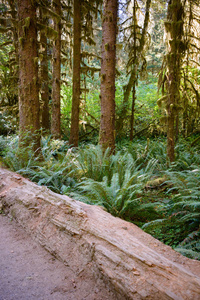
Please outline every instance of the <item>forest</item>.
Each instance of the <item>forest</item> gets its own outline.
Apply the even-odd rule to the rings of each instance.
[[[148,233],[187,257],[200,260],[200,66],[200,0],[194,0],[8,0],[1,0],[0,9],[0,166],[19,173],[40,185],[44,185],[55,192],[89,204],[102,206],[108,212],[115,216],[136,224]]]

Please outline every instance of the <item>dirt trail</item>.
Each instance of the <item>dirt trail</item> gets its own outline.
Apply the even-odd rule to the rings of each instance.
[[[94,299],[103,300],[115,300],[112,292],[103,285],[97,284],[89,272],[81,274],[76,274],[68,267],[56,259],[49,253],[34,241],[27,234],[16,222],[0,214],[0,300],[96,300]]]

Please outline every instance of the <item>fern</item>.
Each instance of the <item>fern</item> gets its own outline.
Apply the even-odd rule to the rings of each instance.
[[[85,201],[92,204],[100,205],[106,208],[107,211],[116,216],[123,218],[127,217],[127,212],[130,211],[134,214],[134,210],[138,211],[141,204],[141,200],[142,190],[144,183],[138,175],[138,171],[135,171],[132,175],[130,170],[128,168],[125,172],[123,180],[120,179],[119,173],[114,173],[110,181],[106,175],[100,183],[92,179],[85,180],[78,185],[78,191],[70,195],[74,197],[78,200]]]
[[[74,155],[74,159],[73,163],[75,174],[77,177],[77,179],[84,178],[82,177],[89,178],[93,178],[94,180],[101,181],[106,174],[107,174],[109,170],[110,156],[110,152],[109,148],[104,152],[106,153],[103,152],[101,146],[98,146],[90,145],[86,147],[81,149],[76,153]]]
[[[32,181],[36,182],[40,185],[44,185],[51,189],[52,190],[58,193],[64,193],[75,186],[75,181],[73,178],[73,171],[71,167],[71,156],[69,155],[70,156],[65,155],[62,161],[58,162],[52,157],[51,157],[50,161],[46,161],[40,166],[32,166],[28,167],[18,170],[18,173],[20,173],[25,176],[29,177]]]
[[[29,147],[19,148],[18,145],[19,140],[18,136],[15,136],[9,141],[8,146],[3,157],[4,164],[8,167],[13,171],[17,171],[16,172],[22,168],[28,167],[31,165],[37,165],[38,163],[38,158],[36,158],[33,151],[32,150],[33,148],[31,143]]]

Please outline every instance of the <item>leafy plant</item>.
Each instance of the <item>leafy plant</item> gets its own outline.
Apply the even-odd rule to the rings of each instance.
[[[20,138],[16,135],[17,136],[11,136],[8,140],[7,148],[5,150],[3,158],[4,164],[8,167],[13,171],[18,171],[23,168],[38,164],[38,158],[36,158],[33,151],[32,150],[32,144],[31,144],[27,147],[18,147],[19,139]]]
[[[0,136],[0,156],[4,156],[2,155],[4,154],[8,144],[8,139],[6,137]]]
[[[114,173],[111,180],[110,185],[107,176],[104,177],[102,182],[98,182],[92,179],[88,179],[84,181],[79,184],[78,188],[80,192],[80,195],[76,193],[71,194],[78,200],[83,200],[92,204],[104,206],[107,210],[109,212],[115,216],[123,217],[127,211],[132,208],[133,209],[139,205],[139,200],[141,196],[142,183],[137,179],[137,173],[131,174],[130,170],[126,170],[124,178],[120,185],[120,178],[118,173]]]
[[[195,170],[179,171],[175,172],[171,171],[166,171],[165,173],[169,179],[165,182],[171,187],[168,189],[168,193],[171,193],[171,201],[168,202],[166,209],[166,217],[162,219],[147,223],[142,228],[146,230],[150,233],[159,238],[159,235],[166,234],[165,239],[167,239],[168,244],[175,247],[176,250],[191,258],[199,258],[200,246],[200,235],[199,231],[200,225],[200,188],[199,184],[200,180],[200,169],[193,169]],[[173,229],[172,233],[169,232]],[[162,236],[161,240],[164,241]],[[176,236],[175,233],[179,233]],[[171,235],[173,237],[171,240]]]
[[[101,146],[88,145],[77,151],[74,155],[73,165],[74,169],[75,175],[77,179],[86,178],[91,178],[94,180],[101,181],[103,177],[107,174],[109,170],[110,160],[110,151],[109,147],[104,154]]]

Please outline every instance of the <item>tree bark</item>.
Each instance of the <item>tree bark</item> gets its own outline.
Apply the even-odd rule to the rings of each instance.
[[[9,214],[19,222],[27,232],[51,253],[62,261],[77,274],[84,276],[85,272],[91,271],[90,276],[95,276],[97,281],[103,279],[108,289],[112,290],[115,295],[110,299],[117,300],[131,299],[138,300],[144,299],[157,300],[181,299],[186,300],[199,300],[200,290],[200,262],[186,258],[144,232],[133,224],[114,217],[104,211],[101,207],[88,205],[54,193],[44,187],[40,187],[17,174],[0,168],[0,209]]]
[[[59,139],[60,137],[61,132],[60,125],[60,116],[61,118],[60,109],[60,90],[61,68],[61,19],[54,18],[54,29],[57,33],[57,37],[54,42],[53,48],[53,52],[52,57],[53,55],[52,72],[52,106],[51,127],[51,133],[53,138],[55,139]],[[60,0],[54,0],[53,2],[54,6],[54,10],[57,15],[61,17],[61,4]]]
[[[165,24],[166,31],[169,33],[168,48],[168,52],[166,56],[167,60],[167,91],[168,95],[167,110],[168,115],[167,118],[167,152],[170,162],[173,162],[175,159],[175,153],[174,149],[175,145],[175,121],[178,115],[178,108],[180,96],[180,75],[181,61],[183,53],[183,49],[182,48],[183,44],[182,40],[183,34],[183,25],[184,9],[182,5],[181,0],[170,0],[168,4],[168,10],[167,21]]]
[[[78,0],[74,0],[74,18],[73,31],[74,35],[73,56],[73,88],[72,107],[71,122],[71,126],[69,144],[75,147],[78,147],[79,135],[79,122],[80,100],[80,96],[81,92],[80,87],[80,74],[81,70],[80,66],[81,62],[81,2]]]
[[[21,147],[24,148],[34,142],[33,150],[36,151],[40,146],[40,136],[39,131],[40,127],[39,118],[39,97],[38,74],[38,64],[37,41],[36,16],[36,8],[32,0],[17,0],[18,8],[18,21],[19,55],[19,120],[20,142]]]
[[[48,85],[49,81],[48,74],[48,64],[47,45],[47,39],[46,35],[42,30],[40,33],[40,41],[42,49],[41,53],[42,55],[40,71],[40,79],[41,89],[40,89],[42,104],[41,112],[42,120],[42,127],[47,133],[50,129],[50,123],[49,104],[49,89]],[[48,25],[48,18],[43,15],[43,10],[44,9],[40,8],[40,16],[43,24],[46,26]]]
[[[135,110],[136,94],[136,86],[135,82],[134,82],[132,94],[132,107],[131,111],[130,126],[130,141],[133,141],[134,124],[134,118]],[[135,79],[136,81],[136,78]]]
[[[111,1],[104,0],[103,24],[102,29],[102,51],[101,74],[101,85],[100,89],[101,105],[101,110],[100,133],[100,143],[104,149],[110,147],[112,151],[115,149],[115,76],[116,54],[116,46],[117,24],[118,0],[109,0]]]
[[[138,1],[134,0],[133,13],[133,18],[134,24],[133,22],[134,30],[134,46],[133,69],[131,76],[133,79],[133,81],[129,82],[132,88],[132,105],[130,123],[130,141],[134,140],[133,139],[134,121],[135,106],[136,98],[136,88],[137,76],[138,66],[136,62],[137,58],[137,52],[136,48],[137,44],[136,29],[137,22],[136,11],[137,11],[136,6],[137,2]],[[128,97],[127,100],[125,101],[128,101]],[[129,95],[128,96],[129,98]]]

